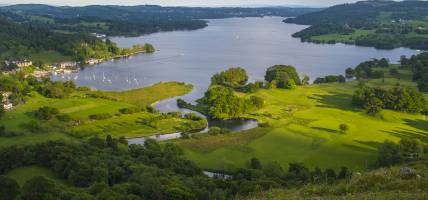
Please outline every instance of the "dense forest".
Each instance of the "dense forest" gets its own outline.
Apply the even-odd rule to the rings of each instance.
[[[293,18],[286,19],[285,22],[290,23],[304,24],[313,26],[292,35],[305,41],[327,43],[334,43],[338,42],[349,43],[364,46],[371,46],[382,49],[389,49],[403,46],[418,49],[428,49],[427,24],[428,2],[424,1],[403,1],[399,2],[391,1],[376,1],[363,1],[352,4],[346,4],[334,6],[318,12],[310,13]]]
[[[134,6],[97,6],[99,5],[80,7],[56,7],[45,5],[29,4],[31,5],[17,5],[1,7],[0,12],[2,12],[10,18],[21,23],[30,23],[56,30],[76,32],[99,32],[110,35],[136,35],[152,33],[162,31],[185,30],[193,30],[205,27],[208,22],[202,19],[211,19],[237,17],[280,16],[285,17],[295,16],[319,10],[314,8],[293,8],[283,7],[261,8],[203,8],[181,7],[165,7],[148,5]]]
[[[117,56],[126,55],[139,51],[152,52],[154,51],[154,47],[149,44],[143,45],[136,45],[131,48],[120,48],[114,43],[107,39],[103,40],[95,37],[95,36],[83,33],[66,34],[52,31],[47,28],[31,24],[21,24],[13,22],[0,15],[0,60],[19,60],[30,59],[38,62],[37,65],[42,66],[45,59],[35,57],[34,54],[44,54],[42,53],[52,54],[53,51],[57,53],[50,56],[60,57],[65,56],[71,60],[78,61],[82,63],[91,58],[105,59]],[[0,62],[0,69],[4,69],[6,67],[3,62]]]

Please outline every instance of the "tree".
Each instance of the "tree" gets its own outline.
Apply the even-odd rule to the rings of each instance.
[[[5,114],[5,110],[4,109],[3,104],[0,103],[0,119],[2,119],[3,118]]]
[[[42,106],[44,107],[40,107],[34,114],[37,119],[42,120],[50,120],[54,118],[58,113],[59,115],[59,111],[58,109],[46,106]]]
[[[382,110],[383,104],[383,102],[378,98],[373,98],[368,101],[366,106],[365,107],[367,113],[373,115],[377,114],[378,113]]]
[[[346,78],[351,78],[355,77],[355,73],[356,73],[354,69],[352,68],[347,68],[345,72],[346,74]]]
[[[331,183],[335,181],[337,177],[336,174],[336,172],[332,169],[329,168],[324,171],[324,176],[327,183]]]
[[[255,169],[262,169],[262,166],[260,161],[256,158],[252,158],[250,161],[250,168]]]
[[[217,119],[230,119],[235,118],[242,114],[246,112],[249,106],[246,100],[235,95],[232,89],[226,87],[220,86],[213,86],[206,92],[202,101],[208,106],[208,114],[210,118]]]
[[[309,85],[310,77],[308,75],[304,75],[302,81],[302,85]]]
[[[350,177],[351,177],[351,173],[349,171],[347,167],[341,167],[341,168],[337,177],[339,179],[346,179]]]
[[[293,66],[283,65],[276,65],[267,69],[265,76],[265,80],[270,83],[272,83],[272,81],[276,81],[276,84],[278,88],[293,88],[293,86],[302,84],[299,75],[296,70]]]
[[[346,124],[341,124],[340,123],[339,128],[342,133],[346,133],[349,129],[349,126]]]
[[[401,139],[399,143],[399,148],[401,153],[401,157],[405,160],[403,161],[415,161],[419,160],[423,157],[424,151],[424,150],[423,146],[419,140],[413,139]]]
[[[399,145],[387,140],[383,144],[379,146],[378,151],[379,153],[378,158],[378,162],[380,166],[389,166],[400,163],[402,160],[400,149]]]
[[[10,178],[6,176],[1,176],[0,174],[0,200],[14,200],[20,193],[20,189],[18,184],[15,180]]]
[[[247,83],[248,79],[248,75],[244,69],[239,67],[234,67],[236,68],[231,68],[227,70],[223,71],[212,76],[211,81],[211,85],[221,85],[234,88],[243,86]]]
[[[155,52],[155,49],[153,45],[151,44],[146,43],[145,45],[144,43],[144,49],[146,53],[151,53]]]
[[[54,183],[48,179],[42,176],[36,176],[25,183],[22,189],[22,198],[25,200],[52,200],[56,199],[57,190]]]

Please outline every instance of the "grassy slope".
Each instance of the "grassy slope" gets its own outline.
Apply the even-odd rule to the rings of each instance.
[[[389,168],[375,170],[361,174],[361,176],[353,176],[350,180],[344,181],[330,185],[308,185],[297,188],[291,188],[275,189],[270,191],[257,194],[247,197],[238,197],[239,200],[266,200],[270,199],[281,200],[299,200],[306,199],[329,200],[349,199],[352,200],[370,200],[374,199],[379,200],[424,199],[426,199],[428,195],[426,188],[426,184],[428,184],[427,171],[427,162],[421,162],[419,163],[412,163],[404,166],[413,168],[421,177],[419,178],[406,178],[402,176],[399,171],[402,166],[397,166]]]
[[[196,140],[182,140],[178,142],[185,150],[187,156],[204,168],[222,170],[229,170],[243,165],[248,160],[253,157],[259,158],[262,162],[277,161],[286,168],[289,162],[301,162],[311,167],[315,166],[337,168],[344,166],[354,169],[364,169],[375,161],[376,155],[376,146],[387,139],[394,141],[407,137],[418,138],[428,143],[428,122],[423,115],[402,113],[386,110],[382,112],[382,119],[366,115],[363,111],[354,108],[351,104],[352,94],[356,87],[356,81],[344,84],[330,84],[303,86],[291,91],[279,89],[271,90],[261,90],[254,95],[262,97],[266,100],[266,106],[262,109],[252,113],[247,116],[270,124],[270,128],[259,128],[246,133],[227,136],[211,136]],[[395,83],[400,82],[404,85],[414,86],[414,84],[407,81],[395,79],[391,77],[386,79],[384,84],[382,80],[372,80],[367,84],[372,85],[383,84],[388,87],[392,87]],[[338,130],[341,123],[349,125],[350,129],[345,135]],[[245,143],[236,148],[230,141],[239,141],[243,139]],[[241,138],[251,137],[250,135],[258,135],[249,141]]]
[[[109,96],[118,98],[123,101],[115,101],[97,98],[86,98],[79,92],[72,95],[72,97],[64,99],[54,99],[46,98],[36,93],[33,94],[26,103],[17,107],[12,112],[7,112],[4,118],[0,121],[0,125],[5,125],[7,130],[19,133],[24,133],[24,136],[10,137],[4,137],[0,138],[0,147],[5,146],[19,144],[25,144],[59,139],[74,140],[73,138],[63,133],[86,130],[85,135],[86,133],[103,135],[110,134],[116,137],[123,136],[131,137],[140,136],[144,136],[159,133],[172,132],[176,131],[176,127],[185,121],[181,119],[175,118],[163,120],[159,122],[158,128],[153,128],[137,123],[137,121],[154,115],[149,113],[143,112],[130,115],[124,115],[116,116],[110,119],[94,121],[89,120],[88,116],[94,114],[107,113],[114,115],[118,113],[119,109],[139,105],[149,105],[157,101],[175,96],[183,95],[191,90],[192,86],[179,83],[160,83],[149,87],[131,91],[121,92],[106,92]],[[75,120],[80,120],[81,124],[77,126],[62,123],[55,119],[50,121],[41,121],[43,127],[46,127],[44,133],[36,134],[29,133],[24,125],[29,123],[33,118],[31,113],[43,106],[48,106],[57,108],[63,114],[69,114]]]
[[[61,184],[65,184],[64,182],[57,177],[50,171],[44,168],[35,166],[28,166],[30,167],[25,167],[17,168],[8,172],[6,175],[13,179],[15,179],[21,187],[25,184],[25,182],[32,178],[36,176],[43,176],[56,182]]]
[[[189,84],[174,82],[167,82],[165,83],[158,83],[151,86],[139,89],[121,92],[105,92],[99,91],[96,93],[101,93],[102,95],[107,96],[111,98],[116,99],[119,101],[125,102],[139,106],[146,106],[155,103],[160,100],[169,98],[177,96],[181,96],[189,92],[193,89],[193,86]]]

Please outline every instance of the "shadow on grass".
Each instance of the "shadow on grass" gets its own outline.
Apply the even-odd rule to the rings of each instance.
[[[426,143],[428,142],[428,136],[426,133],[400,128],[400,130],[388,131],[383,131],[397,137],[401,138],[402,139],[418,139],[423,142]]]
[[[311,128],[316,130],[323,131],[336,134],[341,134],[343,133],[337,130],[327,128],[319,127],[311,127]]]
[[[307,98],[312,99],[318,101],[320,104],[317,105],[317,107],[326,108],[334,108],[343,110],[348,111],[358,111],[358,109],[353,106],[352,103],[352,95],[348,94],[338,93],[331,93],[326,95],[316,94]]]
[[[382,145],[382,143],[373,141],[367,141],[353,140],[356,142],[360,144],[361,144],[372,147],[375,149],[379,149],[377,148]]]
[[[406,124],[414,128],[418,129],[422,131],[428,132],[428,121],[424,120],[414,120],[406,119],[404,120]]]
[[[374,149],[372,149],[359,146],[355,145],[347,144],[343,144],[343,146],[349,149],[360,152],[371,153],[378,152]]]

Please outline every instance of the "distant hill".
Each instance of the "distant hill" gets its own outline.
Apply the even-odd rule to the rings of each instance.
[[[321,43],[334,43],[338,42],[354,44],[365,46],[371,46],[383,49],[389,49],[399,47],[408,47],[418,49],[428,49],[428,1],[386,1],[374,0],[372,1],[363,1],[351,4],[344,4],[335,6],[316,12],[304,14],[297,17],[284,20],[287,23],[303,24],[312,26],[300,32],[294,34],[294,37],[298,37],[305,41]]]
[[[251,17],[270,16],[293,17],[320,10],[315,8],[300,8],[278,7],[256,8],[211,8],[189,7],[164,7],[153,5],[129,6],[119,6],[109,5],[107,6],[95,5],[80,7],[72,7],[66,6],[60,7],[38,4],[22,4],[9,6],[0,7],[0,11],[10,19],[22,23],[28,23],[39,26],[43,26],[55,30],[71,32],[99,32],[111,35],[130,35],[132,36],[163,31],[186,30],[193,30],[206,27],[207,23],[204,19],[228,18],[233,17]]]
[[[286,22],[310,25],[330,23],[346,23],[350,24],[369,23],[373,20],[377,21],[377,18],[383,13],[390,13],[392,19],[425,19],[428,15],[428,1],[402,1],[398,2],[394,1],[389,1],[373,0],[371,1],[362,1],[352,4],[344,4],[338,5],[316,12],[301,15],[295,18],[286,19]]]

